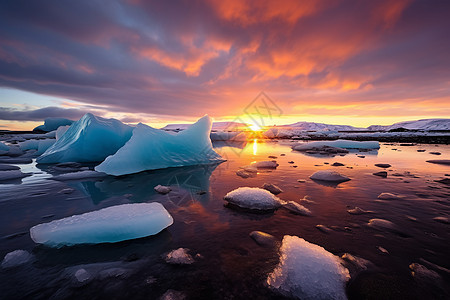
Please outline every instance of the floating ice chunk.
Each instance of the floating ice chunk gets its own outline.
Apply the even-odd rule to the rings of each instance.
[[[22,250],[14,250],[16,251],[9,252],[4,258],[1,264],[2,268],[9,268],[14,267],[25,264],[31,260],[32,260],[33,256],[28,251]]]
[[[372,211],[367,211],[362,209],[358,207],[353,208],[355,209],[351,209],[347,210],[348,213],[354,215],[358,215],[372,213]]]
[[[442,216],[437,216],[439,217],[434,217],[433,220],[434,220],[441,223],[446,224],[450,224],[450,218]]]
[[[280,262],[273,272],[267,277],[267,283],[274,289],[283,295],[300,299],[347,299],[345,292],[345,287],[346,283],[350,277],[348,270],[341,264],[341,259],[326,250],[322,247],[308,242],[301,238],[294,236],[284,236],[280,252]]]
[[[52,179],[62,181],[75,180],[86,179],[95,178],[99,178],[107,176],[107,174],[100,172],[99,172],[88,170],[84,171],[82,171],[69,173],[55,176],[50,179]]]
[[[379,194],[377,198],[381,200],[393,200],[402,199],[405,197],[402,195],[397,195],[397,194],[382,192],[384,193]]]
[[[351,179],[335,171],[331,170],[322,170],[316,172],[312,175],[310,177],[311,179],[316,180],[322,181],[339,182],[343,182],[348,181]]]
[[[159,193],[162,194],[166,194],[170,192],[171,190],[171,188],[166,186],[158,185],[154,187],[154,190]]]
[[[252,231],[249,235],[258,245],[263,246],[268,246],[272,247],[278,245],[278,242],[275,237],[267,233],[260,231]]]
[[[297,203],[293,201],[290,201],[283,205],[283,207],[287,209],[293,213],[305,216],[309,216],[311,215],[311,211],[307,208],[302,205]]]
[[[5,154],[9,152],[10,147],[5,144],[4,143],[0,141],[0,155],[1,155]]]
[[[368,260],[362,258],[348,253],[344,253],[341,257],[343,259],[354,265],[356,267],[361,270],[366,270],[369,268],[374,266],[373,263]]]
[[[238,170],[237,172],[236,170],[236,175],[237,175],[243,178],[255,177],[256,176],[256,172],[248,172],[244,170]]]
[[[181,264],[179,265],[191,264],[195,262],[191,255],[188,253],[189,249],[183,248],[178,248],[180,249],[173,250],[168,253],[164,258],[167,263],[172,264]]]
[[[144,237],[158,233],[173,223],[173,218],[160,203],[154,202],[152,203],[146,203],[126,204],[114,206],[95,211],[69,217],[47,223],[40,224],[35,226],[30,229],[30,235],[34,242],[47,245],[53,247],[57,247],[65,245],[105,243],[111,243]]]
[[[27,176],[29,176],[29,174],[22,173],[20,170],[7,170],[5,171],[0,171],[0,181],[5,181],[17,179],[23,178]]]
[[[70,125],[75,121],[63,118],[46,118],[43,125],[38,126],[32,130],[36,130],[47,131],[47,132],[56,130],[61,126]]]
[[[264,183],[262,187],[261,188],[268,190],[270,192],[275,195],[279,194],[283,192],[283,190],[277,186],[270,183]]]
[[[87,281],[91,279],[91,274],[90,276],[89,272],[82,268],[76,271],[74,275],[78,282],[82,283]]]
[[[319,224],[315,226],[317,227],[316,228],[322,232],[327,234],[331,232],[333,230],[331,229],[325,225]]]
[[[336,140],[334,141],[318,141],[306,143],[302,143],[292,146],[292,150],[303,151],[312,150],[315,148],[320,148],[324,146],[336,148],[353,149],[380,149],[379,141],[366,141],[362,142],[349,140]]]
[[[130,140],[120,149],[114,155],[110,156],[102,163],[95,168],[98,171],[117,176],[127,174],[137,173],[145,170],[164,169],[162,168],[207,164],[215,163],[223,161],[220,155],[213,150],[209,134],[211,127],[211,118],[206,115],[200,119],[186,130],[173,134],[141,124],[137,125]]]
[[[381,172],[377,172],[373,173],[373,175],[378,176],[385,178],[387,177],[387,172],[385,171],[379,171]]]
[[[242,208],[261,210],[272,210],[276,209],[282,205],[283,201],[268,191],[264,189],[258,188],[244,187],[240,187],[230,192],[225,195],[224,200],[229,202],[230,204],[238,206]]]
[[[41,156],[37,158],[37,162],[40,163],[78,162],[95,162],[102,161],[108,156],[113,154],[127,142],[131,136],[133,128],[114,119],[105,119],[88,113],[79,120],[72,124],[68,130],[49,148]]]
[[[250,166],[256,167],[258,169],[260,168],[265,169],[263,168],[273,169],[277,168],[279,165],[276,160],[271,160],[273,161],[263,161],[253,162]]]
[[[374,165],[377,167],[383,168],[387,168],[391,167],[391,165],[386,163],[378,163]]]
[[[383,219],[370,219],[368,225],[369,226],[378,230],[383,231],[389,231],[391,232],[399,235],[405,237],[409,236],[408,234],[403,231],[395,224],[390,221]]]

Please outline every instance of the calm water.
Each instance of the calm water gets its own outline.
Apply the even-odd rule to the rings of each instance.
[[[269,142],[251,141],[245,145],[215,145],[218,152],[228,160],[220,165],[179,168],[147,172],[123,177],[108,177],[98,180],[60,182],[49,179],[56,173],[51,168],[32,164],[19,166],[34,175],[17,182],[0,185],[0,259],[15,249],[27,250],[34,255],[34,262],[10,269],[0,269],[0,299],[32,298],[37,299],[123,299],[157,299],[170,289],[182,292],[189,299],[263,299],[280,298],[265,285],[265,280],[278,262],[277,250],[257,245],[249,236],[250,231],[259,230],[272,234],[281,241],[283,235],[296,235],[321,246],[337,255],[350,253],[371,261],[375,266],[371,270],[354,275],[347,288],[349,299],[448,299],[449,274],[440,271],[442,282],[422,280],[413,277],[408,266],[412,263],[421,263],[425,260],[445,268],[450,268],[450,225],[434,221],[434,217],[450,215],[450,186],[436,181],[448,177],[450,166],[425,163],[430,159],[450,159],[450,145],[417,145],[413,146],[383,145],[379,151],[352,152],[344,156],[307,155],[291,151],[289,141]],[[160,201],[174,218],[174,224],[156,236],[114,244],[68,247],[54,249],[34,244],[29,235],[29,228],[37,224],[118,204]],[[242,186],[259,187],[265,182],[277,185],[285,191],[278,196],[284,200],[298,201],[308,194],[315,203],[301,203],[313,211],[310,217],[295,215],[282,208],[269,214],[257,214],[225,208],[223,198],[227,192]],[[240,167],[259,160],[269,160],[268,155],[277,156],[278,169],[259,172],[256,177],[244,179],[234,174]],[[325,185],[310,180],[309,176],[316,170],[335,169],[353,180],[335,186]],[[187,266],[168,265],[162,258],[163,254],[180,247],[189,248],[192,255],[199,254],[194,264]],[[82,267],[89,271],[121,268],[127,271],[117,276],[100,276],[84,285],[76,282],[72,272]],[[371,218],[382,218],[394,223],[402,230],[401,234],[370,228],[367,224]],[[382,191],[404,195],[404,199],[380,201],[376,198]],[[390,163],[387,179],[372,175],[381,170],[374,163]],[[173,191],[167,195],[159,195],[152,189],[158,184],[171,186]],[[357,206],[374,213],[352,216],[346,211]],[[315,228],[319,223],[332,229],[328,235]],[[334,167],[329,165],[338,161],[346,166]],[[440,151],[442,156],[431,155],[429,151]],[[68,187],[74,190],[66,195]],[[384,248],[388,253],[381,252],[379,247]]]

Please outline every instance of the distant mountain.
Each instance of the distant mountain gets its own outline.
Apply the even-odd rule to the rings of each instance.
[[[364,128],[352,127],[354,126],[346,125],[335,125],[319,123],[311,122],[295,122],[297,123],[286,125],[278,126],[276,127],[290,128],[299,130],[312,131],[327,131],[325,130],[334,131],[353,131],[364,130]]]
[[[420,120],[414,121],[409,121],[399,122],[392,125],[371,125],[366,129],[373,131],[388,131],[394,129],[403,128],[411,130],[450,130],[450,119],[424,119]]]
[[[241,128],[246,128],[249,126],[248,125],[244,123],[232,122],[213,122],[212,126],[212,130],[220,131],[225,130],[227,131]],[[160,129],[164,130],[184,130],[193,124],[169,124],[162,128]]]

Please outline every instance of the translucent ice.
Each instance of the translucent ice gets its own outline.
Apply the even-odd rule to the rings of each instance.
[[[173,223],[173,218],[160,203],[155,202],[151,203],[146,203],[126,204],[114,206],[95,211],[69,217],[47,223],[40,224],[35,226],[30,229],[30,235],[34,242],[54,247],[66,245],[83,244],[110,243],[139,238],[153,235],[158,233]]]
[[[34,128],[34,130],[51,131],[56,130],[61,126],[70,125],[75,121],[63,118],[46,118],[43,125],[37,126],[39,127]]]
[[[273,272],[267,277],[267,283],[274,289],[286,296],[302,299],[347,299],[345,292],[345,288],[346,282],[350,277],[348,270],[341,263],[341,259],[327,251],[322,247],[308,242],[301,238],[294,236],[284,236],[280,252],[280,262]]]
[[[33,154],[38,155],[39,155],[43,154],[46,150],[54,144],[56,140],[54,139],[49,139],[39,140],[32,139],[19,143],[19,146],[21,150],[26,150],[35,149],[38,151]]]
[[[365,141],[363,142],[347,140],[336,140],[334,141],[318,141],[298,144],[291,147],[295,150],[302,151],[310,150],[315,148],[319,148],[324,146],[341,148],[348,149],[380,149],[379,141]]]
[[[133,128],[114,119],[105,119],[88,113],[79,120],[72,124],[68,130],[49,148],[41,156],[36,159],[38,163],[80,162],[95,162],[102,161],[108,156],[113,154],[127,142],[131,136]]]
[[[1,264],[2,268],[9,268],[18,266],[26,263],[30,261],[33,257],[28,251],[22,250],[17,250],[10,252],[6,255]]]
[[[284,202],[274,195],[268,191],[264,189],[258,188],[245,187],[241,187],[230,192],[225,195],[224,200],[225,200],[234,205],[238,206],[242,208],[262,210],[272,210],[277,208],[281,206]]]
[[[187,129],[180,132],[171,134],[162,130],[156,129],[140,123],[134,130],[131,139],[120,149],[114,155],[110,156],[102,163],[95,168],[98,171],[117,176],[127,174],[137,173],[145,170],[164,169],[162,168],[207,164],[223,161],[220,155],[213,150],[209,134],[211,127],[211,120],[209,116],[204,116]]]
[[[324,181],[337,182],[343,182],[348,181],[351,179],[335,171],[329,170],[322,170],[316,172],[312,175],[310,177],[311,179],[316,180]]]
[[[10,148],[10,147],[6,145],[2,142],[0,140],[0,155],[8,153],[8,152]]]

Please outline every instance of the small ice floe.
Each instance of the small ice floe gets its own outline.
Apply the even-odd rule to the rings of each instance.
[[[65,245],[86,244],[107,243],[111,243],[150,236],[158,233],[173,223],[173,218],[160,203],[155,202],[151,203],[144,203],[126,204],[109,207],[95,211],[73,216],[34,226],[30,230],[30,235],[34,242],[47,245],[53,247],[59,247]]]
[[[154,187],[154,190],[159,193],[162,194],[169,194],[167,193],[171,192],[171,188],[167,186],[158,185]]]
[[[425,152],[427,150],[423,149],[418,149],[417,152]]]
[[[29,251],[21,250],[16,250],[6,254],[1,264],[2,268],[10,268],[19,266],[27,263],[33,259],[33,255],[28,252]]]
[[[168,263],[170,264],[185,265],[191,264],[195,262],[195,261],[192,256],[188,253],[190,249],[184,248],[179,248],[171,251],[164,256],[164,260]]]
[[[386,163],[378,163],[374,165],[377,167],[383,168],[387,168],[391,167],[391,165]]]
[[[210,133],[212,122],[211,118],[206,115],[185,130],[175,133],[169,133],[163,130],[153,128],[141,123],[134,128],[131,138],[116,152],[112,155],[108,157],[99,165],[94,169],[115,176],[138,173],[147,170],[153,170],[174,167],[215,164],[225,161],[219,154],[214,151],[210,138]]]
[[[107,174],[100,172],[90,170],[86,170],[84,171],[74,172],[55,176],[50,179],[61,181],[79,180],[86,179],[90,179],[101,178],[107,176]]]
[[[79,268],[74,274],[74,276],[79,283],[83,283],[91,279],[91,274],[83,268]]]
[[[385,254],[389,254],[389,251],[384,248],[380,246],[378,246],[377,249],[381,252]]]
[[[384,200],[393,200],[404,199],[405,197],[405,196],[397,194],[390,193],[384,192],[380,194],[379,194],[377,198],[377,199]]]
[[[258,210],[274,210],[278,208],[282,205],[283,201],[268,191],[264,189],[258,188],[244,187],[240,187],[230,192],[225,195],[224,200],[230,204],[235,205],[242,208]]]
[[[346,165],[339,162],[333,162],[335,163],[331,164],[331,166],[336,166],[334,167],[340,166],[344,166]]]
[[[269,183],[264,183],[262,187],[260,187],[268,191],[275,195],[277,195],[283,192],[283,190],[277,186],[273,184]]]
[[[311,211],[307,208],[302,205],[297,203],[293,201],[288,201],[287,203],[283,204],[283,207],[287,209],[291,212],[295,214],[306,216],[310,216],[311,215]]]
[[[374,266],[373,263],[368,260],[362,258],[348,253],[345,253],[340,257],[344,260],[350,263],[351,264],[360,271],[366,270]]]
[[[22,173],[21,170],[8,170],[6,171],[0,171],[0,182],[3,181],[7,181],[11,180],[20,179],[30,175],[31,174]]]
[[[315,226],[318,230],[324,233],[328,234],[333,230],[331,229],[325,225],[319,224]]]
[[[2,164],[0,164],[0,171],[5,171],[20,170],[20,167],[12,165]]]
[[[373,213],[373,211],[367,211],[362,209],[358,207],[355,207],[355,208],[347,210],[348,213],[354,215],[359,215],[364,214]]]
[[[428,160],[425,162],[437,164],[450,165],[450,160]]]
[[[305,183],[307,181],[303,179],[298,179],[297,182],[301,183]]]
[[[450,224],[450,220],[449,217],[439,216],[434,218],[433,219],[433,220],[444,224]]]
[[[370,219],[367,225],[375,229],[383,231],[389,231],[404,237],[405,237],[409,236],[397,226],[397,225],[390,221],[383,219]]]
[[[312,176],[311,174],[310,179],[321,181],[338,182],[343,182],[351,180],[351,179],[335,171],[329,170],[322,170],[315,172]]]
[[[279,165],[276,160],[273,160],[269,161],[262,161],[254,162],[250,165],[255,167],[258,169],[274,169],[278,167]]]
[[[350,277],[349,272],[343,265],[340,258],[327,251],[322,247],[308,242],[303,239],[296,236],[284,236],[280,252],[280,261],[274,271],[268,275],[267,282],[270,287],[281,294],[285,296],[301,299],[347,299],[345,291],[346,284]]]
[[[386,171],[379,171],[381,172],[377,172],[373,173],[373,175],[381,177],[386,178],[388,174]]]
[[[268,158],[275,159],[277,159],[277,156],[269,155]]]
[[[273,247],[279,244],[275,237],[267,233],[260,231],[252,231],[249,235],[259,246]]]
[[[435,155],[441,155],[441,153],[439,152],[429,152],[430,154]]]
[[[255,177],[257,173],[255,172],[249,172],[242,169],[241,169],[237,171],[236,170],[236,175],[241,177],[242,178],[246,178]]]
[[[432,270],[429,269],[421,264],[417,263],[413,263],[409,265],[410,271],[411,269],[411,274],[414,278],[422,280],[433,281],[439,281],[442,279],[440,275],[436,272]]]

